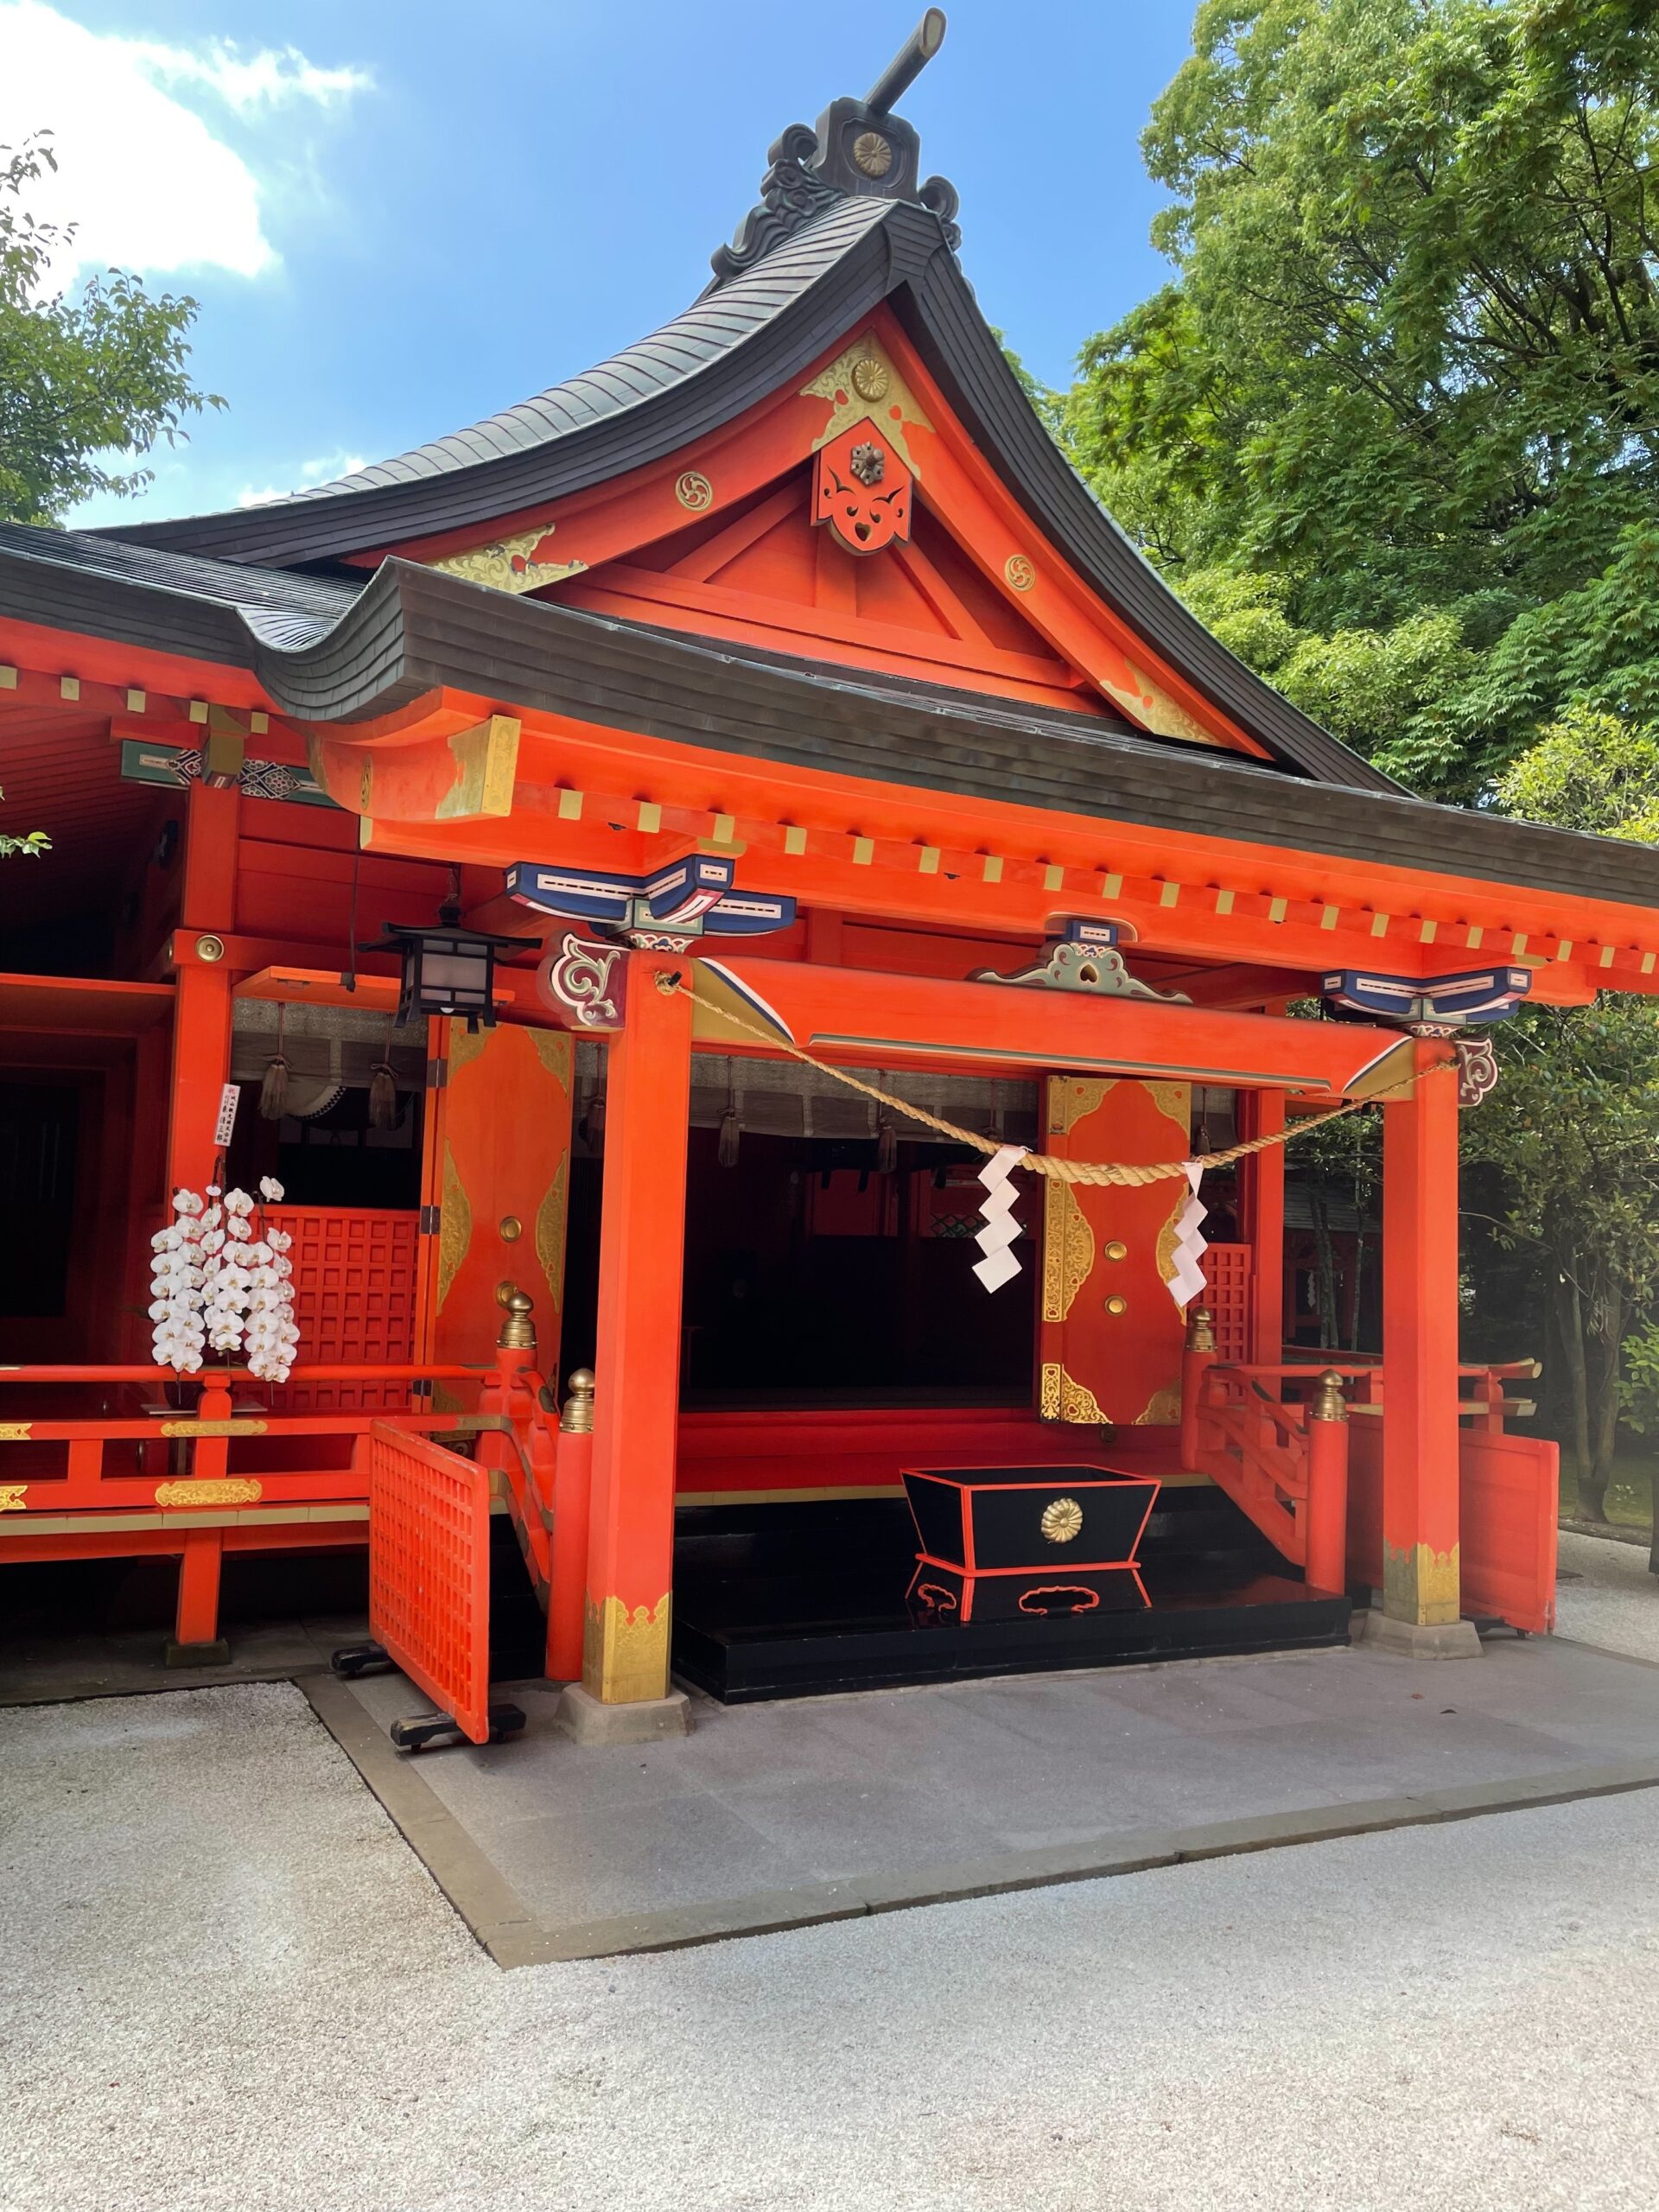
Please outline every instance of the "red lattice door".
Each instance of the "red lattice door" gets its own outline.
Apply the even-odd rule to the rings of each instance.
[[[310,1364],[410,1364],[416,1358],[418,1214],[413,1211],[283,1206],[268,1209],[264,1219],[293,1236],[290,1257],[301,1363]],[[287,1383],[274,1395],[275,1409],[289,1414],[397,1411],[410,1403],[411,1385],[407,1380]]]
[[[1246,1243],[1217,1243],[1207,1246],[1202,1262],[1205,1282],[1203,1301],[1211,1313],[1217,1361],[1242,1364],[1249,1361],[1252,1246]]]
[[[490,1499],[488,1471],[427,1440],[376,1421],[369,1439],[369,1509],[370,1618],[372,1636],[398,1668],[475,1744],[489,1740],[489,1601]]]

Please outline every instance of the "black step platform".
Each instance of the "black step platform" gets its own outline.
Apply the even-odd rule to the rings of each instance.
[[[1163,1491],[1140,1550],[1148,1609],[1058,1617],[918,1625],[904,1602],[915,1563],[916,1533],[902,1500],[689,1509],[678,1516],[673,1666],[677,1675],[728,1703],[1116,1664],[1344,1645],[1351,1610],[1347,1597],[1311,1591],[1220,1493],[1207,1487]]]

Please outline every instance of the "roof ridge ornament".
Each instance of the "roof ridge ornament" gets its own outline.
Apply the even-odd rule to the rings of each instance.
[[[918,183],[919,137],[912,126],[891,109],[940,48],[947,24],[943,9],[929,8],[906,45],[862,100],[843,98],[832,102],[813,126],[789,124],[768,149],[769,168],[761,182],[761,200],[745,218],[732,244],[721,245],[711,257],[715,289],[766,257],[787,237],[847,199],[869,197],[906,200],[927,207],[938,217],[950,250],[959,248],[958,194],[945,179],[935,175]]]

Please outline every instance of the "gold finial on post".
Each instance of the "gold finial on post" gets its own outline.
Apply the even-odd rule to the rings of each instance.
[[[594,1411],[596,1379],[593,1372],[584,1368],[574,1371],[569,1377],[569,1394],[560,1416],[559,1428],[565,1433],[590,1434],[594,1427]]]
[[[1198,1306],[1190,1309],[1187,1319],[1185,1349],[1190,1351],[1215,1352],[1216,1347],[1212,1313],[1207,1306]]]
[[[499,1350],[534,1350],[537,1343],[536,1331],[532,1319],[533,1301],[522,1289],[514,1288],[501,1303],[505,1306],[506,1317],[502,1325],[497,1341]]]
[[[1327,1369],[1319,1376],[1317,1392],[1311,1408],[1312,1418],[1320,1421],[1345,1421],[1348,1417],[1342,1376],[1335,1369]]]

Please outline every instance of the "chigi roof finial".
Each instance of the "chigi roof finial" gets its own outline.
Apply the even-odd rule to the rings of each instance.
[[[747,216],[732,245],[721,245],[712,257],[715,288],[763,257],[781,240],[845,197],[870,197],[910,200],[928,207],[938,217],[952,250],[959,245],[958,194],[946,180],[935,176],[918,183],[919,138],[915,129],[892,108],[941,48],[947,26],[944,10],[930,7],[906,44],[862,100],[845,97],[830,103],[814,128],[798,124],[788,126],[769,149],[770,168],[761,184],[761,202]]]

